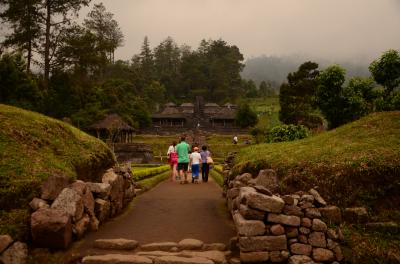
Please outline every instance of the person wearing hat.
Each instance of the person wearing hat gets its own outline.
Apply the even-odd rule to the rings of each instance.
[[[190,160],[192,172],[192,183],[198,182],[200,170],[200,164],[202,160],[199,152],[199,148],[198,147],[194,147],[193,151],[190,155]]]

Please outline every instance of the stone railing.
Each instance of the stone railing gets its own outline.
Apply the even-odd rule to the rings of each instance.
[[[327,224],[339,224],[342,220],[341,210],[335,206],[329,206],[314,188],[306,192],[299,192],[288,195],[279,195],[278,190],[278,184],[276,173],[272,170],[261,170],[256,177],[248,173],[236,176],[231,173],[230,166],[233,156],[229,156],[226,161],[224,174],[227,187],[226,196],[228,206],[234,220],[237,232],[237,242],[240,253],[240,259],[242,263],[289,263],[293,264],[308,263],[341,263],[344,259],[340,245],[344,238],[340,228],[329,228]]]
[[[101,224],[120,213],[136,195],[135,184],[132,180],[132,171],[128,168],[114,168],[106,171],[102,177],[102,183],[84,182],[79,180],[71,183],[66,177],[60,176],[50,176],[42,185],[41,196],[33,199],[29,204],[32,210],[30,226],[33,246],[37,247],[55,249],[64,249],[68,247],[74,239],[76,240],[82,238],[87,231],[97,231]],[[0,263],[14,263],[12,264],[26,263],[28,248],[26,244],[19,242],[14,243],[11,237],[6,234],[0,237]]]

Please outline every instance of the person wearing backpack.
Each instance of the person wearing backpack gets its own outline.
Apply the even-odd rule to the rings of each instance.
[[[210,151],[207,150],[207,146],[203,145],[205,146],[202,146],[202,150],[200,154],[201,155],[202,165],[202,181],[204,182],[208,182],[208,179],[210,167],[210,163],[212,163],[211,155]]]
[[[179,179],[178,173],[177,171],[178,159],[178,155],[176,151],[176,142],[174,141],[167,151],[168,160],[171,167],[171,181],[175,181],[174,180],[178,181]]]

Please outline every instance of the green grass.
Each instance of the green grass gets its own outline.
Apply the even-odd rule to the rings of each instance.
[[[380,263],[399,263],[400,259],[400,238],[398,234],[381,233],[373,232],[367,232],[363,229],[359,227],[346,225],[342,225],[341,228],[343,231],[345,238],[345,244],[342,246],[344,255],[346,259],[349,263],[371,264]]]
[[[224,178],[222,174],[214,168],[210,170],[210,175],[218,185],[222,188],[223,188],[224,180]]]
[[[255,126],[258,128],[266,131],[275,126],[276,126],[282,123],[279,120],[279,113],[280,109],[279,98],[278,96],[276,97],[271,97],[252,99],[248,99],[246,100],[254,111],[257,113],[259,120],[258,124]]]
[[[179,138],[179,135],[159,136],[161,135],[135,135],[133,138],[133,142],[137,143],[141,143],[148,144],[152,146],[154,156],[159,156],[166,157],[166,155],[168,148],[172,143],[174,141],[178,142]]]
[[[133,170],[133,179],[136,181],[140,181],[153,176],[156,175],[157,175],[170,170],[170,166],[168,165],[161,165],[163,166],[149,168],[143,167],[145,168],[139,169],[141,167],[134,167]]]
[[[0,233],[9,233],[16,238],[24,239],[28,235],[20,223],[26,221],[26,213],[28,209],[28,204],[32,198],[39,195],[41,183],[49,176],[55,174],[68,176],[71,180],[77,179],[97,181],[101,180],[103,170],[112,166],[115,162],[114,155],[103,142],[65,123],[40,114],[0,104]],[[14,219],[11,224],[9,219]]]
[[[157,185],[159,183],[167,179],[171,176],[171,172],[169,171],[165,171],[167,172],[164,172],[155,176],[139,181],[137,183],[141,188],[142,190],[147,191],[151,189]]]
[[[307,189],[315,185],[319,186],[321,193],[330,201],[343,206],[352,205],[366,205],[372,207],[379,204],[382,199],[387,201],[383,204],[389,207],[398,204],[400,191],[400,130],[400,112],[388,112],[384,113],[376,113],[357,121],[307,139],[291,142],[267,144],[261,144],[244,148],[236,157],[234,170],[236,173],[249,172],[255,173],[261,168],[271,168],[276,170],[281,182],[282,191],[293,191],[301,189]]]
[[[215,162],[219,162],[224,160],[223,159],[231,152],[236,152],[248,145],[243,144],[245,140],[252,140],[252,136],[247,134],[237,135],[240,142],[236,145],[232,143],[233,137],[233,135],[227,135],[211,134],[206,137],[207,143],[209,145],[209,149]]]

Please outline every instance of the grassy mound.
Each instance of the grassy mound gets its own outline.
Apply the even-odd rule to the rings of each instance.
[[[27,233],[23,230],[28,212],[28,204],[31,199],[39,194],[41,183],[51,175],[55,174],[68,176],[71,180],[76,179],[99,181],[103,170],[112,166],[115,162],[114,155],[104,143],[65,123],[36,113],[0,104],[0,233],[10,233],[18,237]]]
[[[282,184],[281,187],[283,192],[290,192],[298,190],[306,190],[313,186],[318,186],[320,191],[330,202],[343,206],[363,205],[372,208],[385,209],[400,208],[400,112],[387,112],[383,113],[376,113],[349,124],[311,138],[292,142],[264,144],[249,147],[241,150],[236,158],[234,170],[236,173],[249,172],[256,173],[259,169],[268,168],[275,169]],[[397,214],[391,214],[387,216],[398,218]]]

